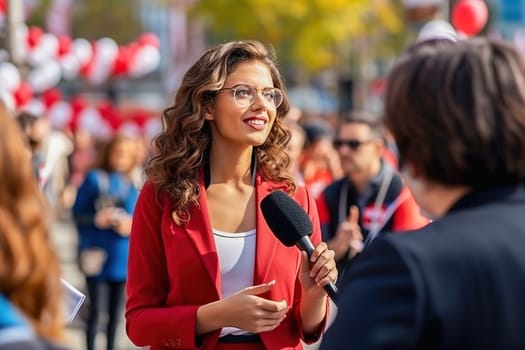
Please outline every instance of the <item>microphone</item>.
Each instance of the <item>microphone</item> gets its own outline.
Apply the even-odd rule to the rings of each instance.
[[[282,190],[278,190],[270,193],[262,200],[260,206],[264,217],[268,225],[274,234],[284,245],[289,247],[296,246],[307,253],[309,258],[314,250],[314,246],[309,236],[313,233],[313,228],[312,223],[304,209],[291,197]],[[331,299],[335,302],[338,290],[332,281],[323,287]]]

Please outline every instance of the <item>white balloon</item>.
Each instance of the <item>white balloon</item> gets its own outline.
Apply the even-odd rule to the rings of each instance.
[[[58,101],[51,105],[47,112],[48,117],[50,121],[52,127],[59,130],[64,128],[71,119],[73,111],[71,106],[68,102],[62,101]]]
[[[4,49],[0,49],[0,61],[3,62],[8,61],[10,56],[8,51]]]
[[[156,69],[159,65],[160,61],[160,53],[159,49],[151,45],[147,44],[140,47],[132,58],[130,65],[129,71],[129,75],[134,78],[140,77],[150,73]]]
[[[61,69],[59,64],[55,61],[49,61],[44,64],[40,66],[33,70],[28,74],[27,81],[32,88],[35,93],[41,93],[55,86],[60,82],[61,76]]]
[[[17,67],[13,64],[9,62],[0,62],[0,89],[4,89],[8,91],[13,91],[19,86],[21,82],[21,78],[20,73]]]
[[[37,98],[33,98],[33,99],[24,105],[21,109],[21,111],[27,112],[32,114],[36,116],[44,116],[46,113],[46,107],[44,103],[39,99]]]
[[[57,37],[49,33],[44,33],[42,37],[37,45],[33,49],[28,52],[27,57],[28,62],[33,65],[38,66],[46,63],[47,61],[56,57],[58,51],[59,43]]]
[[[118,54],[118,46],[114,40],[110,38],[102,38],[96,42],[95,55],[93,64],[93,68],[88,77],[88,81],[94,84],[100,84],[107,80],[113,68],[113,66]]]
[[[119,135],[124,135],[130,137],[139,137],[141,134],[141,130],[139,126],[134,122],[130,121],[126,121],[119,127],[118,132]]]
[[[62,70],[62,74],[63,78],[69,80],[74,79],[78,76],[81,66],[80,59],[74,53],[70,53],[65,55],[60,59],[59,63]]]
[[[100,112],[96,108],[92,107],[86,107],[79,113],[78,120],[78,128],[88,131],[91,134],[95,134],[100,126],[102,119]]]
[[[417,40],[419,42],[427,40],[443,39],[455,42],[458,40],[458,36],[455,30],[451,24],[448,21],[436,19],[428,22],[423,26],[419,32]]]
[[[98,139],[99,140],[105,141],[110,140],[113,136],[113,130],[111,126],[108,121],[102,119],[97,129],[92,133],[94,137]]]
[[[13,95],[11,91],[3,90],[5,89],[0,89],[0,100],[6,107],[9,112],[14,114],[16,110],[16,103]]]
[[[145,133],[149,138],[153,138],[159,134],[162,131],[163,127],[162,122],[160,118],[150,118],[146,123],[144,127]]]
[[[82,38],[78,38],[73,40],[71,50],[74,55],[78,58],[81,65],[81,66],[87,64],[92,58],[93,53],[93,49],[92,44],[87,40]]]
[[[47,111],[47,116],[53,128],[59,130],[63,129],[69,122],[73,114],[73,109],[69,103],[65,101],[57,101],[51,105]]]

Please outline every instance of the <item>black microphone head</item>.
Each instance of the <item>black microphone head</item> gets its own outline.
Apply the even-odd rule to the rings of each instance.
[[[277,190],[270,193],[262,200],[260,206],[264,217],[268,225],[278,239],[285,245],[290,247],[295,245],[303,236],[310,235],[313,231],[312,222],[303,208],[290,196],[281,190]]]

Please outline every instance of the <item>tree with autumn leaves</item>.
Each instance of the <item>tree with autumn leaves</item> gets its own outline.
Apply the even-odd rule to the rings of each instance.
[[[216,43],[231,39],[248,38],[258,39],[274,46],[281,62],[286,65],[300,65],[308,72],[313,73],[336,67],[343,67],[353,63],[359,63],[365,44],[367,53],[379,57],[387,57],[397,54],[404,44],[404,31],[402,4],[388,0],[220,0],[198,0],[191,11],[192,15],[204,18],[210,43]]]

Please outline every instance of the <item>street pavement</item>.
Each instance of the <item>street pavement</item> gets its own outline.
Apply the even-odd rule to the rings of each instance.
[[[85,294],[85,288],[84,277],[78,269],[76,262],[77,233],[71,219],[66,216],[56,221],[52,224],[51,239],[56,249],[62,264],[63,278],[72,285],[81,291]],[[75,319],[68,327],[66,332],[67,340],[67,344],[74,350],[86,350],[84,329],[85,324],[83,320],[87,310],[87,305],[85,302]],[[117,332],[117,337],[115,346],[115,350],[124,350],[141,349],[132,344],[127,337],[124,327],[124,317],[122,314],[122,321]],[[96,341],[96,350],[106,350],[105,344],[106,340],[102,329],[98,335]],[[105,320],[102,317],[101,321]]]

